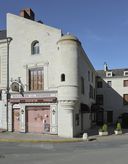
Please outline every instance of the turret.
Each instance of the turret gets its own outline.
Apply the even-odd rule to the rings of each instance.
[[[77,107],[78,99],[78,60],[79,48],[80,44],[79,40],[75,37],[71,35],[65,35],[61,37],[57,44],[58,46],[58,66],[59,64],[58,73],[59,80],[58,85],[58,123],[59,129],[58,133],[60,136],[64,136],[65,135],[71,137],[73,137],[75,133],[74,130],[74,112]]]
[[[78,59],[79,47],[80,43],[78,39],[75,37],[71,35],[65,35],[63,36],[62,36],[60,40],[59,40],[57,44],[58,44],[59,53],[58,57],[59,67],[58,71],[59,73],[58,94],[58,99],[61,100],[78,100]]]

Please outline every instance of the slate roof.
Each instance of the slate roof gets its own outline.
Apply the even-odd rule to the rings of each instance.
[[[5,39],[6,39],[6,30],[0,30],[0,40]]]
[[[112,77],[123,77],[124,75],[124,71],[128,71],[128,68],[123,68],[125,69],[116,69],[108,70],[110,73],[112,70]],[[97,70],[98,77],[99,76],[103,78],[107,77],[106,76],[106,72],[103,70]],[[110,77],[109,76],[109,78],[110,78]]]

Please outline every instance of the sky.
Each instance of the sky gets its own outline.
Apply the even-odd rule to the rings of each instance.
[[[10,13],[18,15],[20,10],[26,8],[31,8],[35,12],[36,20],[42,20],[44,24],[58,28],[62,30],[64,34],[69,33],[76,36],[81,42],[83,47],[91,62],[96,70],[102,69],[105,61],[108,65],[109,69],[128,68],[128,0],[0,0],[0,29],[6,29],[6,13]]]

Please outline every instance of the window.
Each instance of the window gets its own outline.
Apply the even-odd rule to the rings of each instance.
[[[93,92],[93,94],[94,98],[93,96],[94,100],[96,96],[96,89],[94,87]]]
[[[93,96],[93,88],[91,84],[90,86],[89,97],[92,98],[93,98],[94,94]]]
[[[75,114],[75,125],[78,126],[79,126],[79,114]]]
[[[37,41],[33,41],[31,45],[31,54],[35,55],[33,54],[39,54],[39,42]]]
[[[65,74],[61,74],[61,82],[65,81]]]
[[[0,90],[0,100],[2,100],[2,90]]]
[[[88,81],[90,81],[90,71],[88,71]]]
[[[92,73],[92,80],[91,78],[93,84],[93,71]]]
[[[112,86],[112,82],[111,81],[107,81],[108,87],[111,87]]]
[[[124,71],[124,76],[128,76],[128,71]]]
[[[85,78],[81,77],[81,94],[84,94],[84,79]]]
[[[97,88],[102,88],[103,86],[102,81],[97,81]]]
[[[38,69],[33,69],[29,70],[29,89],[30,91],[35,90],[43,90],[44,88],[44,75],[43,68],[36,68]]]
[[[112,72],[106,72],[106,77],[112,77]]]
[[[103,95],[96,95],[96,103],[99,105],[103,105]]]
[[[124,87],[128,87],[128,80],[124,80],[123,83]]]
[[[123,97],[123,103],[124,105],[128,105],[128,94],[124,94]]]

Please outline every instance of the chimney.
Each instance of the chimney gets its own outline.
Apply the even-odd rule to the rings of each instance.
[[[104,64],[104,70],[105,72],[108,71],[108,66],[106,62]]]
[[[20,16],[34,21],[35,19],[35,15],[33,11],[29,8],[25,9],[24,9],[20,11]]]

